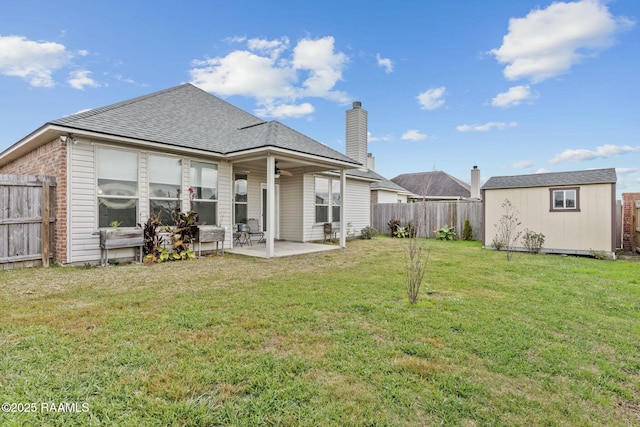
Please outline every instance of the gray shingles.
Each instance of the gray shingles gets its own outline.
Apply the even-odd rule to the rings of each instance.
[[[431,172],[411,173],[396,176],[390,180],[397,184],[415,194],[426,197],[461,197],[466,198],[470,197],[470,186],[456,178],[442,171],[435,171]]]
[[[354,160],[276,121],[266,122],[190,84],[184,84],[179,86],[52,121],[51,124],[66,126],[75,129],[101,133],[113,136],[125,137],[174,146],[201,150],[223,155],[244,150],[271,146],[283,148],[303,153],[357,164]]]
[[[509,176],[503,176],[491,177],[481,188],[485,189],[518,188],[555,186],[607,183],[615,183],[617,180],[616,173],[614,168],[600,169],[536,174]]]

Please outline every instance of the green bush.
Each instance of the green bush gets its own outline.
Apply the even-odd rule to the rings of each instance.
[[[466,219],[464,223],[462,235],[462,240],[469,241],[473,240],[473,231],[469,219]]]
[[[376,236],[378,232],[374,227],[368,226],[361,230],[361,236],[360,234],[361,239],[364,239],[369,240]]]
[[[445,241],[455,240],[457,234],[454,227],[451,227],[446,224],[443,227],[438,230],[435,231],[437,240],[447,240]]]

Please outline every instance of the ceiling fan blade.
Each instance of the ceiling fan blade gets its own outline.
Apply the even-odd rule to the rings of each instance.
[[[288,176],[293,176],[293,173],[289,171],[285,170],[279,170],[279,174],[281,175]]]

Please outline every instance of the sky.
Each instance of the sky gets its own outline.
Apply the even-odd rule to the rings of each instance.
[[[345,112],[358,100],[368,112],[369,150],[375,158],[375,171],[388,178],[407,173],[441,170],[469,183],[471,167],[479,166],[483,183],[489,177],[615,167],[618,175],[617,193],[640,191],[640,0],[531,0],[363,1],[153,0],[68,1],[0,0],[0,152],[52,120],[189,82],[265,120],[276,120],[338,151],[345,153]]]

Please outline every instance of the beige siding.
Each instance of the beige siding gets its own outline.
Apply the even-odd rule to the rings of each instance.
[[[344,219],[346,222],[347,233],[349,233],[349,229],[359,235],[362,228],[370,225],[371,214],[370,193],[370,183],[366,182],[347,179],[344,203],[345,207]]]
[[[86,141],[81,140],[76,144],[69,144],[69,152],[71,165],[69,169],[71,174],[69,183],[70,195],[70,235],[69,248],[70,256],[68,262],[73,263],[95,262],[100,259],[99,238],[95,233],[97,229],[96,182],[94,154],[95,150],[93,145]]]
[[[301,174],[297,174],[292,177],[284,177],[280,179],[280,238],[285,240],[294,241],[303,241],[303,205],[301,202],[303,198],[303,190],[304,176]]]
[[[495,235],[496,225],[505,211],[501,206],[507,198],[519,212],[518,216],[522,223],[519,229],[523,231],[527,229],[544,234],[545,238],[543,249],[555,252],[580,253],[588,254],[591,250],[612,252],[612,223],[613,219],[612,206],[612,185],[608,184],[580,185],[580,212],[550,212],[550,192],[549,187],[526,188],[520,189],[498,189],[485,191],[485,245],[490,246]],[[521,247],[523,243],[519,242],[517,246]]]
[[[397,203],[399,199],[403,202],[406,203],[406,196],[401,196],[399,195],[395,192],[382,190],[378,190],[377,192],[378,194],[378,198],[377,203]]]

